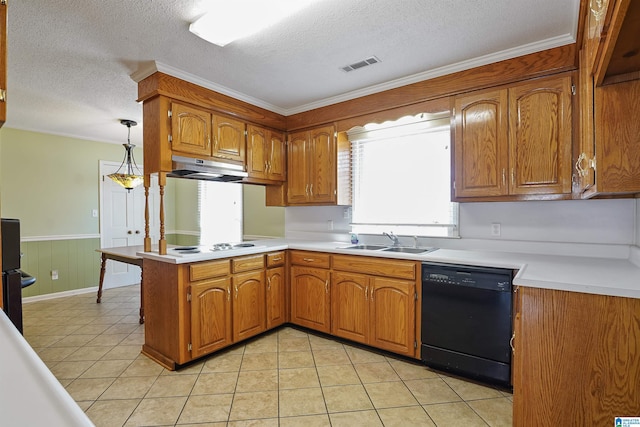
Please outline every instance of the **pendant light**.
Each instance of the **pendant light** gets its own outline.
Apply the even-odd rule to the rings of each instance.
[[[137,122],[130,120],[120,120],[121,124],[127,126],[128,130],[127,144],[122,144],[126,150],[124,159],[118,170],[114,173],[108,175],[108,177],[129,191],[143,183],[143,177],[135,162],[133,155],[133,151],[134,145],[130,143],[130,132],[131,126],[136,126]]]

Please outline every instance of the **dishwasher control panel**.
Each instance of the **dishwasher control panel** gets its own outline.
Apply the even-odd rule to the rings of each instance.
[[[472,287],[476,288],[510,292],[512,287],[511,282],[513,272],[510,270],[497,268],[454,265],[431,263],[423,263],[422,272],[423,282],[437,284]]]

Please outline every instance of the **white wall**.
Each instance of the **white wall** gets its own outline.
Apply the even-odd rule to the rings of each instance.
[[[500,250],[557,254],[614,257],[627,258],[629,253],[629,247],[640,242],[640,232],[637,225],[640,221],[640,202],[633,199],[618,199],[614,200],[589,200],[470,203],[460,204],[460,239],[443,239],[419,238],[419,245],[463,249],[488,250]],[[290,238],[299,238],[348,242],[350,230],[348,218],[344,218],[344,207],[287,207],[285,211],[285,237]],[[388,243],[388,239],[382,236],[359,236],[362,243]],[[491,225],[494,221],[501,224],[501,237],[490,236]],[[413,238],[400,238],[404,244],[413,244]],[[333,221],[333,230],[329,230],[328,221]]]

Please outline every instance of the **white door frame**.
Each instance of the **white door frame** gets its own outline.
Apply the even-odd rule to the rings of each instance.
[[[140,282],[140,268],[133,265],[115,262],[108,262],[106,266],[106,272],[103,285],[104,289],[108,288],[136,284]],[[108,204],[105,200],[106,192],[105,184],[108,180],[107,175],[116,171],[122,163],[114,162],[99,160],[99,194],[100,204],[99,215],[100,247],[102,248],[110,246],[106,239],[107,235],[111,235],[107,229],[108,225],[105,220],[105,208]],[[134,245],[139,243],[131,241],[136,239],[141,241],[144,237],[144,215],[139,218],[137,214],[134,219],[136,231],[140,230],[141,234],[132,236],[132,239],[127,239],[127,245]],[[131,200],[132,204],[138,204],[142,206],[140,212],[144,212],[144,193],[137,191],[135,198],[143,198],[140,200],[135,199]],[[150,203],[156,198],[152,195],[158,192],[157,188],[153,193],[150,189]]]

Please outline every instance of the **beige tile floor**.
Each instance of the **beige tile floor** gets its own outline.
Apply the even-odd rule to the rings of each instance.
[[[24,304],[25,337],[58,379],[97,426],[159,426],[190,425],[223,427],[252,426],[335,426],[512,426],[512,395],[503,391],[438,373],[420,365],[378,354],[289,327],[285,327],[210,357],[174,373],[167,370],[139,353],[144,337],[144,327],[138,324],[139,286],[105,290],[101,304],[96,304],[94,293]]]

